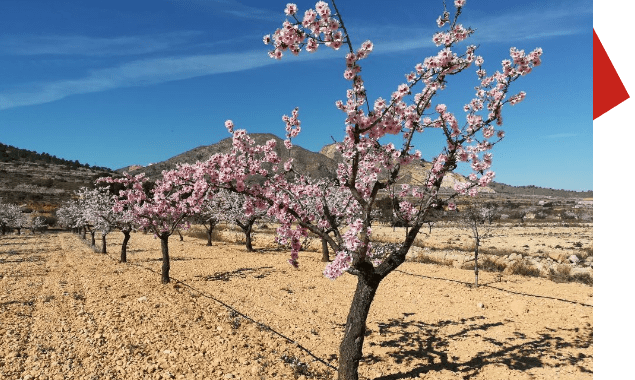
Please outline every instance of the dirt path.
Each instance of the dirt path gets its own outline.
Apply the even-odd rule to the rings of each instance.
[[[331,379],[328,364],[337,366],[336,353],[355,283],[351,275],[332,282],[322,277],[318,253],[302,252],[299,271],[285,264],[287,253],[262,249],[256,253],[247,253],[242,246],[215,243],[214,247],[205,247],[203,240],[186,237],[184,242],[171,238],[172,277],[179,280],[165,286],[160,284],[159,242],[148,235],[134,234],[130,242],[129,264],[117,264],[121,234],[109,234],[108,255],[95,253],[74,234],[6,235],[0,238],[0,378],[13,379],[273,379]],[[506,276],[499,282],[494,274],[483,272],[479,290],[468,286],[474,278],[471,271],[418,263],[406,263],[382,283],[370,312],[361,375],[369,379],[592,379],[593,364],[593,288],[580,284],[557,284],[544,279]]]

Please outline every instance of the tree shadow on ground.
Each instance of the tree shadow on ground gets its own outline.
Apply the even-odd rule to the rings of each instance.
[[[42,261],[45,259],[41,256],[39,255],[35,255],[33,256],[29,256],[21,258],[9,259],[0,258],[0,264],[9,263],[16,263],[33,262]]]
[[[223,281],[227,282],[235,278],[247,278],[247,276],[251,276],[258,279],[261,279],[266,277],[270,274],[274,272],[271,266],[266,267],[252,268],[240,268],[233,271],[221,272],[217,272],[211,275],[203,276],[194,276],[203,280],[208,281]]]
[[[592,345],[593,339],[592,327],[583,328],[557,329],[547,328],[536,336],[530,337],[517,331],[499,338],[484,336],[491,327],[504,326],[504,322],[487,323],[485,317],[479,316],[466,319],[440,321],[434,324],[427,324],[420,321],[406,321],[402,319],[392,319],[387,323],[379,323],[380,340],[368,343],[371,347],[375,346],[395,348],[386,354],[390,358],[397,363],[412,361],[428,363],[416,367],[409,371],[377,377],[376,380],[393,380],[413,378],[431,371],[449,370],[461,375],[463,379],[469,379],[477,375],[483,367],[492,364],[503,365],[512,370],[524,371],[538,367],[551,367],[574,366],[583,372],[592,373],[592,369],[586,368],[583,361],[588,356],[581,351],[587,349]],[[474,352],[469,359],[461,360],[448,350],[452,344],[467,339],[480,340],[497,347],[488,351]],[[367,364],[373,364],[386,359],[372,354],[364,357],[361,361]],[[452,326],[464,327],[457,332],[449,334],[443,332],[444,328]],[[571,350],[581,350],[577,354]]]
[[[204,260],[214,260],[213,258],[209,258],[189,257],[183,257],[177,256],[175,257],[171,256],[169,261],[183,261]],[[149,258],[145,259],[137,260],[139,262],[153,262],[157,261],[160,262],[164,259],[160,258]]]

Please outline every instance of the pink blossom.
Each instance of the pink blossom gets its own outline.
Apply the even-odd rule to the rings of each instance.
[[[287,16],[291,16],[296,14],[298,10],[297,5],[292,3],[288,3],[284,11]]]

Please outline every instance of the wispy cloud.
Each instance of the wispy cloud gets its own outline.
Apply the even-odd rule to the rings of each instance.
[[[148,85],[202,76],[241,71],[269,65],[277,62],[267,57],[263,50],[232,53],[164,57],[148,59],[138,59],[110,67],[92,70],[84,77],[45,82],[13,85],[12,89],[0,93],[0,109],[47,103],[75,95],[128,87]],[[175,51],[171,49],[182,44],[191,47],[189,39],[195,39],[199,32],[176,32],[159,35],[111,38],[67,37],[38,37],[20,46],[16,37],[0,40],[0,50],[11,51],[15,54],[74,54],[116,56],[167,51],[174,55]],[[549,10],[546,15],[538,11],[524,12],[521,17],[505,14],[488,17],[478,23],[478,42],[489,41],[518,41],[580,33],[587,25],[575,20],[586,20],[589,11],[586,6],[562,10]],[[379,25],[371,27],[358,26],[354,24],[348,30],[360,39],[372,39],[376,46],[374,55],[423,48],[435,48],[429,37],[438,29]],[[199,0],[175,0],[181,2],[200,2],[240,17],[264,17],[268,12],[243,5],[234,0],[203,1]],[[313,55],[305,54],[282,61],[287,63],[336,57],[341,57],[340,52],[336,53],[327,48],[323,48]],[[558,134],[550,138],[574,137],[568,134]]]
[[[86,77],[35,84],[24,85],[20,88],[29,88],[29,90],[18,89],[0,93],[0,109],[5,109],[51,102],[65,98],[73,95],[91,93],[120,88],[149,85],[210,75],[233,72],[238,72],[265,66],[280,62],[270,58],[262,50],[248,52],[161,58],[138,60],[110,68],[94,70]],[[321,54],[317,53],[311,59],[327,59],[335,56],[331,53],[326,51]],[[304,60],[309,58],[306,54],[284,62]]]
[[[591,4],[580,3],[560,8],[554,8],[553,4],[546,4],[549,8],[526,10],[521,12],[487,15],[473,19],[463,19],[462,23],[477,30],[469,42],[475,44],[491,42],[500,42],[519,43],[524,41],[541,40],[548,38],[570,36],[589,32],[592,25],[592,9]],[[380,54],[424,48],[437,48],[432,42],[432,35],[440,30],[435,26],[413,27],[389,25],[381,25],[365,26],[352,24],[348,31],[353,35],[360,36],[359,38],[372,40],[376,47],[375,53]]]
[[[280,17],[281,12],[275,12],[261,8],[258,8],[245,5],[235,0],[173,0],[176,5],[186,6],[190,7],[196,5],[198,8],[219,14],[223,14],[234,17],[249,19],[277,21]]]
[[[169,50],[188,43],[194,38],[204,33],[196,31],[182,31],[178,32],[150,35],[126,36],[107,38],[99,38],[75,35],[67,36],[58,35],[48,36],[4,36],[0,41],[0,52],[9,55],[69,55],[92,56],[117,56],[146,54]]]

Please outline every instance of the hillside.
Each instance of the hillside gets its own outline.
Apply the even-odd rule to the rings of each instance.
[[[39,153],[14,147],[0,143],[0,197],[4,203],[14,203],[22,205],[27,205],[32,208],[45,210],[53,208],[69,199],[74,191],[84,186],[92,186],[95,179],[101,176],[112,174],[111,169],[91,166],[74,161],[58,158],[45,153]]]
[[[121,173],[126,171],[131,174],[146,173],[146,176],[152,179],[158,178],[163,170],[169,170],[175,168],[177,163],[193,163],[206,160],[215,153],[226,152],[231,149],[232,142],[231,138],[226,138],[217,143],[207,146],[201,146],[173,157],[165,161],[144,167],[134,166],[116,170]],[[336,163],[331,159],[323,155],[308,150],[298,146],[294,146],[291,150],[291,156],[294,160],[294,168],[301,173],[308,173],[322,177],[335,177]],[[271,139],[277,140],[276,151],[279,157],[286,158],[287,152],[282,139],[272,134],[256,134],[250,134],[257,144],[262,144]]]
[[[491,188],[498,194],[518,196],[534,196],[560,198],[593,198],[593,191],[576,191],[560,189],[543,188],[531,185],[523,186],[512,186],[497,182],[493,182],[488,186]]]
[[[0,143],[0,199],[6,203],[15,203],[43,210],[54,208],[70,198],[74,191],[84,186],[92,186],[96,178],[116,173],[108,168],[91,166],[74,161],[55,157],[46,153],[39,153]],[[173,157],[165,161],[144,167],[135,165],[115,171],[120,173],[127,171],[132,174],[145,172],[147,176],[154,179],[158,178],[163,170],[173,169],[177,163],[192,163],[205,160],[216,153],[229,151],[232,139],[227,138],[215,144],[207,146],[201,146]],[[296,146],[292,147],[291,155],[294,159],[294,167],[298,172],[334,178],[338,159],[335,148],[332,144],[326,146],[318,153]],[[493,181],[484,191],[489,194],[506,197],[593,198],[593,191],[581,192],[543,188],[532,186],[511,186]],[[404,166],[399,183],[421,184],[430,168],[430,163],[423,161]],[[283,158],[287,153],[282,139],[272,134],[251,134],[252,138],[260,145],[270,139],[275,139],[277,143],[276,151]],[[443,180],[442,188],[449,191],[455,182],[465,182],[465,177],[452,173]]]

